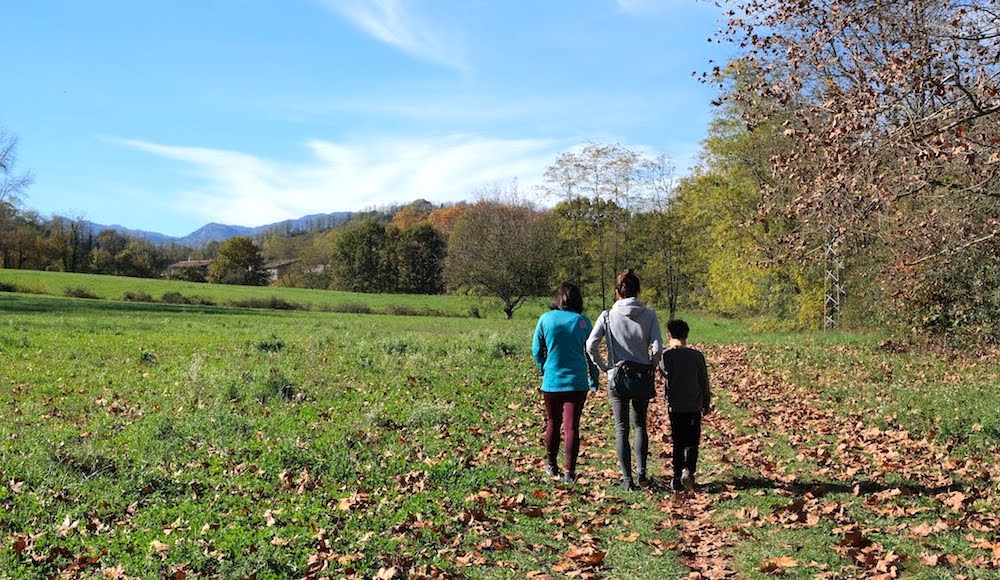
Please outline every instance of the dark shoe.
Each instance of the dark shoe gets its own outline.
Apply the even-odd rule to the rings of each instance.
[[[680,482],[685,492],[694,492],[694,479],[689,469],[684,468],[682,471]]]
[[[634,484],[632,479],[626,478],[627,479],[622,479],[619,485],[622,490],[629,491],[637,491],[639,488]]]
[[[546,475],[549,477],[558,477],[559,473],[557,466],[553,465],[547,465],[545,469]]]
[[[646,487],[651,484],[651,480],[645,472],[640,472],[638,476],[637,482],[640,487]]]
[[[565,472],[563,475],[563,483],[567,485],[571,485],[576,483],[577,477],[575,473],[569,472]]]

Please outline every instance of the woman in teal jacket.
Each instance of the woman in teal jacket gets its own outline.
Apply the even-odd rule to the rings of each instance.
[[[533,356],[543,376],[541,388],[546,412],[545,444],[546,448],[546,473],[553,478],[559,474],[557,459],[560,443],[560,427],[565,441],[565,463],[563,477],[564,483],[573,483],[576,479],[576,464],[579,451],[579,424],[588,391],[597,391],[599,371],[585,352],[585,344],[592,328],[591,321],[582,314],[583,306],[582,294],[576,284],[562,283],[554,294],[551,310],[539,318],[533,338]]]

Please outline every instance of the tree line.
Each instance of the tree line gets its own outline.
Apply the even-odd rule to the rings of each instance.
[[[544,183],[538,190],[519,191],[516,182],[492,184],[474,193],[470,202],[437,205],[424,201],[357,214],[340,226],[314,231],[273,231],[254,239],[239,237],[197,249],[155,245],[111,230],[90,234],[81,223],[61,218],[43,220],[33,212],[19,210],[16,196],[4,200],[0,236],[0,256],[4,267],[45,269],[145,277],[168,276],[189,280],[239,284],[268,284],[263,264],[276,261],[290,263],[277,285],[377,293],[393,292],[434,294],[448,291],[485,293],[499,298],[508,317],[528,298],[543,295],[558,282],[573,281],[585,289],[591,305],[605,307],[614,299],[610,281],[622,268],[633,267],[643,275],[646,299],[669,309],[697,308],[729,315],[769,314],[808,325],[819,319],[816,273],[778,265],[764,267],[754,249],[758,241],[746,223],[754,214],[754,184],[743,174],[749,171],[736,152],[748,137],[732,129],[733,118],[723,117],[713,127],[700,168],[691,176],[676,180],[671,160],[664,156],[647,157],[618,144],[591,144],[559,155],[545,173]],[[171,263],[211,259],[210,268],[166,269]]]
[[[718,108],[694,171],[676,178],[670,158],[645,156],[617,144],[591,144],[559,155],[545,173],[544,185],[535,191],[519,191],[516,182],[494,184],[475,192],[470,202],[437,205],[424,201],[357,214],[342,225],[314,231],[273,231],[256,238],[237,237],[197,249],[156,245],[109,230],[92,235],[80,223],[62,218],[45,220],[33,212],[20,210],[11,187],[0,206],[0,256],[3,266],[146,277],[171,276],[195,281],[258,285],[270,282],[262,267],[269,261],[291,262],[277,285],[375,293],[482,293],[497,297],[509,318],[527,298],[543,295],[560,281],[573,281],[585,289],[589,308],[606,307],[614,299],[610,281],[623,267],[634,267],[644,279],[644,299],[673,313],[683,307],[729,316],[757,316],[793,327],[818,327],[826,317],[828,255],[789,241],[803,230],[803,222],[762,205],[773,177],[772,156],[788,144],[784,133],[770,125],[748,130],[739,107],[727,101]],[[852,254],[842,279],[843,305],[837,321],[854,327],[880,320],[912,325],[914,320],[898,312],[925,308],[925,302],[882,292],[870,286],[887,265],[887,253]],[[167,270],[169,264],[188,259],[213,260],[209,269]],[[923,318],[925,328],[935,323],[934,318]]]
[[[515,183],[488,186],[467,203],[439,207],[423,202],[359,216],[337,229],[254,239],[264,259],[297,259],[281,284],[371,292],[484,292],[500,298],[509,317],[527,297],[544,294],[559,281],[572,281],[584,288],[590,309],[613,301],[610,280],[624,267],[633,267],[643,279],[645,300],[670,310],[694,308],[728,316],[754,317],[798,327],[880,325],[976,347],[1000,344],[1000,79],[1000,17],[993,0],[919,0],[901,3],[849,0],[834,3],[735,0],[726,4],[726,21],[713,40],[730,45],[734,57],[700,76],[720,89],[714,116],[694,170],[678,178],[668,157],[647,155],[616,144],[593,143],[556,156],[538,190],[519,192]],[[17,207],[17,195],[31,179],[14,173],[6,151],[0,150],[0,251],[5,267],[95,268],[150,272],[138,242],[83,241],[69,223],[47,225]]]

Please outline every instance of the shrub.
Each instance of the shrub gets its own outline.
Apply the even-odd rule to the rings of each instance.
[[[161,298],[161,302],[172,304],[188,304],[210,306],[215,306],[214,302],[206,298],[197,296],[185,297],[180,292],[172,291],[163,294]]]
[[[979,348],[1000,345],[1000,317],[995,316],[1000,309],[1000,241],[982,248],[982,252],[964,255],[951,260],[932,263],[921,268],[913,268],[903,280],[907,285],[893,304],[910,323],[912,329],[920,335],[934,339],[942,339],[956,347]]]
[[[353,302],[345,302],[323,308],[329,312],[349,313],[366,314],[370,314],[374,312],[371,307],[365,304]]]
[[[91,299],[99,299],[100,297],[84,287],[80,286],[81,287],[69,287],[64,290],[64,295],[68,297]]]
[[[170,291],[172,292],[167,292],[162,295],[161,301],[165,303],[176,304],[187,304],[188,302],[186,298],[180,293],[175,291]]]
[[[127,291],[123,293],[122,300],[128,302],[145,302],[147,303],[156,301],[153,297],[147,293],[143,292],[135,292]]]
[[[309,306],[299,303],[291,302],[276,296],[272,296],[268,298],[248,298],[228,301],[227,304],[235,307],[268,309],[281,310],[308,310]]]
[[[0,292],[17,292],[17,287],[13,284],[0,281]]]

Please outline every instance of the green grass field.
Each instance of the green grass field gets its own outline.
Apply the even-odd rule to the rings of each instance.
[[[430,315],[468,317],[474,308],[482,318],[504,318],[500,301],[477,297],[433,296],[378,294],[356,294],[345,292],[291,288],[236,286],[86,274],[0,269],[0,284],[6,284],[19,292],[43,295],[64,296],[71,291],[82,291],[98,299],[118,301],[126,300],[126,294],[145,294],[152,302],[164,303],[164,295],[179,295],[182,303],[185,299],[195,304],[218,306],[233,306],[243,302],[266,302],[274,297],[298,310]],[[528,316],[538,316],[546,304],[536,299],[517,312]]]
[[[709,357],[719,410],[706,420],[699,494],[677,496],[659,485],[633,494],[618,490],[611,416],[605,393],[591,397],[584,416],[580,483],[569,488],[546,479],[541,471],[543,417],[530,348],[531,332],[547,301],[533,301],[507,322],[496,304],[471,298],[360,295],[272,288],[240,288],[133,279],[2,270],[0,283],[36,293],[0,292],[0,578],[550,578],[678,578],[693,571],[707,577],[1000,577],[1000,468],[1000,382],[995,358],[955,358],[863,334],[789,333],[690,314],[693,340]],[[656,403],[650,416],[654,477],[670,469],[669,438],[662,404]],[[123,293],[203,295],[216,306],[121,301]],[[235,308],[224,304],[249,296],[309,304],[301,310]],[[368,305],[370,315],[329,311],[342,303]],[[82,287],[100,299],[65,298],[63,289]],[[393,306],[404,306],[425,316],[381,315]],[[479,307],[482,318],[468,317],[470,307]]]

